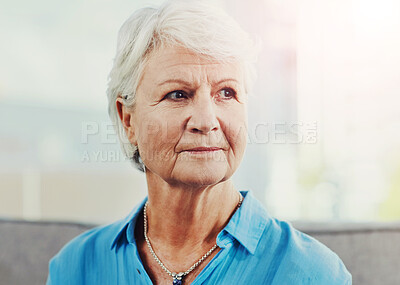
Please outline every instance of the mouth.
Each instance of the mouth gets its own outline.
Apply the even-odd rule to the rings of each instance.
[[[221,150],[222,150],[222,148],[216,147],[195,147],[197,148],[193,148],[185,150],[184,151],[184,152],[197,153],[206,153],[215,152]]]

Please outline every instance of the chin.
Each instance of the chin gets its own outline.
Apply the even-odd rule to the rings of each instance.
[[[176,173],[179,173],[179,177],[175,177],[174,181],[193,187],[201,187],[214,185],[224,181],[228,179],[227,170],[227,166],[217,165],[216,167],[200,165],[196,165],[198,166],[185,167]]]

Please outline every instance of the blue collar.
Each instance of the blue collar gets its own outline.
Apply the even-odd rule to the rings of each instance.
[[[234,238],[238,241],[253,255],[264,231],[267,226],[271,220],[266,211],[260,202],[253,196],[251,192],[247,191],[241,191],[241,194],[245,197],[241,206],[235,213],[232,217],[229,222],[223,230],[227,232]]]
[[[244,198],[241,206],[234,214],[224,229],[219,233],[217,240],[221,236],[223,232],[227,232],[232,237],[238,241],[242,245],[253,255],[264,231],[266,227],[270,223],[271,219],[261,203],[248,191],[240,191]],[[116,233],[111,245],[112,250],[122,239],[129,243],[133,238],[133,230],[135,227],[136,221],[145,204],[147,197],[138,205],[137,205],[127,217],[116,224]],[[127,230],[129,224],[131,225],[131,230]]]
[[[144,206],[148,198],[147,196],[142,202],[135,206],[135,207],[127,217],[119,221],[116,226],[117,227],[116,232],[116,233],[110,247],[111,251],[114,247],[116,247],[120,240],[124,239],[127,241],[129,240],[127,228],[129,224],[135,226],[136,222],[137,219],[141,211],[143,211]]]

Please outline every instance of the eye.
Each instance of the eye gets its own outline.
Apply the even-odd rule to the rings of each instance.
[[[236,93],[233,89],[229,88],[224,88],[219,91],[218,92],[217,96],[222,99],[227,100],[229,100],[236,97]]]
[[[166,95],[165,95],[164,99],[179,100],[183,99],[188,98],[187,94],[183,91],[179,90],[175,91],[173,91],[169,93]]]

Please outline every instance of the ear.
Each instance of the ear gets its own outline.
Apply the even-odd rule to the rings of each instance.
[[[120,120],[127,136],[127,137],[132,144],[137,145],[137,140],[135,134],[135,129],[133,124],[133,120],[132,107],[128,107],[123,104],[123,99],[119,96],[116,100],[116,106]]]

